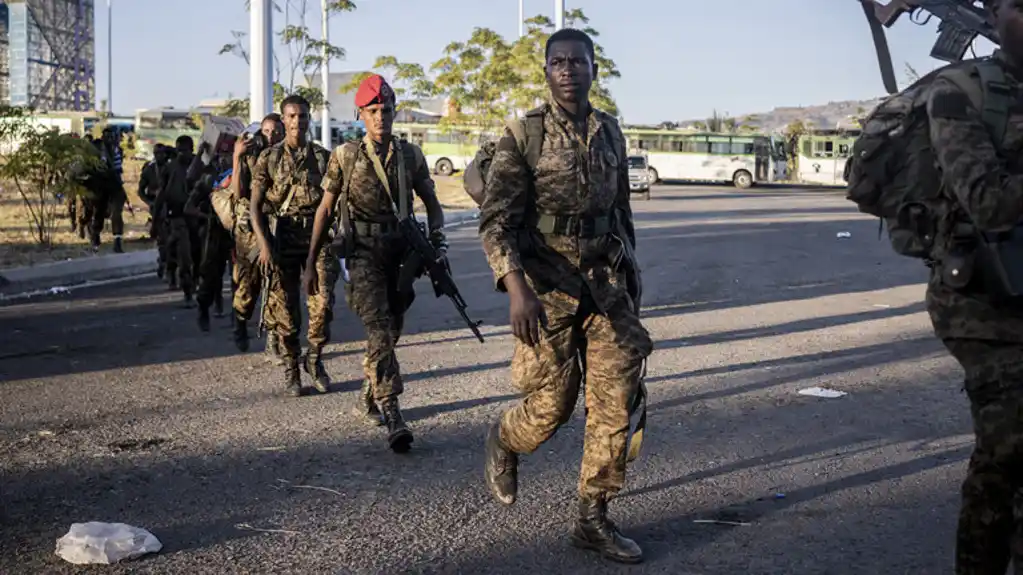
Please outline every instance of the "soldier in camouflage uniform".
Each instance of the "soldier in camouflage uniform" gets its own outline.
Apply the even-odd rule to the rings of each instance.
[[[630,254],[635,245],[624,138],[616,119],[589,105],[588,94],[597,71],[592,40],[584,32],[564,28],[551,36],[546,47],[546,75],[552,98],[550,103],[528,113],[524,125],[543,126],[542,144],[532,170],[511,129],[498,143],[489,171],[479,225],[484,249],[499,289],[509,294],[511,328],[517,340],[511,367],[513,382],[525,397],[520,404],[505,412],[489,432],[486,442],[485,480],[497,500],[508,505],[516,500],[518,455],[534,452],[569,419],[585,380],[586,423],[584,449],[579,484],[578,518],[570,538],[573,544],[619,562],[642,562],[642,550],[607,519],[607,502],[623,487],[630,439],[630,405],[640,390],[645,359],[652,351],[652,340],[638,317],[638,293],[630,293],[630,282],[638,283],[638,269]]]
[[[283,348],[282,355],[286,370],[284,385],[290,395],[299,396],[302,392],[299,364],[299,331],[302,273],[312,236],[315,215],[323,194],[321,184],[330,153],[320,146],[307,140],[310,119],[309,104],[304,98],[295,95],[285,98],[280,107],[285,128],[285,139],[260,154],[252,173],[250,219],[259,247],[259,263],[265,273],[271,273],[269,303]],[[329,325],[332,319],[333,289],[340,270],[337,259],[330,256],[325,249],[320,251],[314,264],[325,287],[318,296],[307,298],[309,321],[307,333],[308,349],[305,358],[305,370],[312,376],[317,390],[326,394],[330,381],[319,355],[329,339]],[[269,225],[276,228],[271,236],[265,217],[272,221]]]
[[[273,113],[264,118],[260,127],[261,138],[237,139],[234,152],[232,185],[235,196],[235,231],[234,278],[236,285],[233,302],[235,317],[234,341],[240,351],[247,351],[249,347],[248,321],[252,318],[260,298],[263,276],[257,263],[259,248],[250,221],[250,193],[252,174],[257,158],[263,149],[260,145],[274,146],[284,139],[284,127],[279,114]],[[280,347],[271,311],[266,309],[263,319],[266,330],[266,354],[269,361],[280,365]]]
[[[157,144],[154,148],[154,159],[143,167],[139,179],[138,196],[147,206],[150,212],[151,222],[150,236],[156,241],[158,252],[158,268],[157,273],[158,277],[163,278],[167,262],[166,238],[167,234],[164,229],[165,219],[155,211],[155,204],[159,189],[162,174],[167,168],[168,154],[163,144]]]
[[[1023,477],[1015,474],[1023,459],[1023,304],[1000,298],[986,284],[984,267],[976,258],[972,273],[976,279],[958,290],[949,285],[951,269],[941,261],[933,268],[925,300],[936,333],[965,371],[965,391],[970,401],[976,441],[962,488],[962,504],[958,523],[955,558],[957,575],[1003,575],[1012,559],[1018,573],[1023,566],[1023,539],[1019,501]],[[931,140],[947,192],[958,202],[957,222],[969,222],[980,232],[1000,232],[1018,228],[1023,220],[1023,167],[1018,160],[1023,144],[1023,6],[1013,0],[989,0],[984,3],[991,10],[1002,47],[992,56],[1004,71],[1012,99],[1004,139],[996,145],[979,111],[965,92],[952,81],[939,77],[934,81],[927,106]],[[1012,151],[1004,157],[999,150]]]
[[[169,256],[166,271],[171,288],[177,282],[183,292],[185,307],[192,307],[194,289],[193,278],[193,247],[194,235],[193,226],[184,210],[195,182],[188,177],[194,154],[194,142],[190,136],[179,136],[176,141],[177,154],[175,160],[169,163],[161,178],[160,190],[153,209],[166,217],[168,236],[166,250],[174,256]]]
[[[350,229],[340,231],[349,243],[344,257],[351,281],[345,285],[348,305],[364,324],[367,340],[363,365],[365,378],[356,408],[357,413],[376,425],[382,421],[388,428],[388,442],[392,450],[405,453],[414,439],[403,419],[398,402],[403,386],[395,349],[403,327],[404,316],[415,295],[410,286],[399,286],[399,272],[410,248],[397,225],[402,203],[397,194],[406,191],[406,209],[412,206],[411,189],[419,196],[427,210],[430,241],[441,251],[447,250],[443,232],[443,214],[423,152],[415,145],[398,141],[390,135],[396,104],[394,91],[379,75],[373,75],[363,81],[354,97],[368,134],[360,141],[347,142],[333,151],[323,185],[324,199],[317,214],[304,280],[307,294],[322,294],[323,277],[317,277],[314,265],[335,215],[335,206],[351,216]]]

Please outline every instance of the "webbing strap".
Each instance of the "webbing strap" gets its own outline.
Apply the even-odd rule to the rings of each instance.
[[[1001,147],[1004,140],[1009,118],[1009,111],[1012,105],[1012,92],[1001,66],[995,61],[980,63],[976,68],[980,79],[983,92],[983,106],[981,110],[982,119],[989,130],[996,146]]]
[[[397,148],[398,156],[397,161],[399,189],[399,198],[395,199],[394,195],[390,187],[386,172],[378,154],[370,150],[371,142],[367,142],[367,154],[370,158],[377,176],[392,202],[391,206],[393,211],[395,202],[399,206],[397,214],[402,220],[409,215],[409,202],[407,196],[407,187],[404,160],[404,154],[397,140],[391,140],[395,147],[388,150],[388,159],[394,148]]]

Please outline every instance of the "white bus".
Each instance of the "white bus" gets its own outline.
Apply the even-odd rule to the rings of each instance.
[[[829,186],[845,186],[844,172],[846,161],[850,154],[853,143],[860,132],[859,130],[827,130],[799,135],[793,152],[796,157],[796,180],[801,183]]]
[[[623,130],[631,149],[645,150],[649,161],[652,181],[669,180],[715,182],[730,182],[740,189],[748,188],[756,183],[785,180],[786,170],[784,143],[771,136],[759,134],[700,133],[672,130],[627,128]]]

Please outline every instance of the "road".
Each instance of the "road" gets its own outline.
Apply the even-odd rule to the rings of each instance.
[[[645,284],[645,322],[657,342],[648,377],[651,403],[644,454],[630,469],[626,489],[611,508],[616,523],[645,547],[647,563],[630,569],[611,565],[567,545],[582,443],[582,408],[553,440],[522,461],[519,502],[506,510],[491,500],[482,481],[482,445],[486,427],[516,399],[507,375],[511,348],[505,297],[495,292],[473,225],[451,230],[451,261],[472,316],[485,321],[483,346],[464,329],[449,302],[421,289],[398,353],[407,384],[402,402],[416,438],[411,454],[396,455],[387,450],[381,428],[367,429],[348,414],[361,378],[362,328],[341,302],[326,365],[335,382],[333,393],[293,399],[279,396],[280,371],[261,361],[261,343],[247,356],[234,351],[226,318],[207,335],[154,278],[0,306],[0,465],[3,506],[0,521],[0,573],[75,573],[53,553],[55,542],[73,522],[112,521],[147,527],[165,544],[162,552],[134,564],[104,569],[108,573],[380,573],[934,574],[950,571],[959,486],[973,440],[959,369],[934,338],[922,304],[926,270],[920,262],[894,255],[874,219],[858,214],[838,191],[661,186],[649,201],[634,201]],[[796,394],[815,385],[848,392],[843,398],[825,399]],[[697,522],[709,519],[747,523],[739,526]]]

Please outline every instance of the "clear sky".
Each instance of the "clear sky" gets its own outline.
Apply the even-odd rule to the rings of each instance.
[[[565,0],[568,8],[582,8],[600,34],[598,40],[618,65],[623,77],[610,86],[627,123],[649,123],[706,117],[715,109],[735,115],[768,110],[776,106],[795,106],[874,97],[883,91],[867,24],[856,0]],[[163,106],[188,107],[205,98],[247,95],[249,70],[242,60],[231,55],[217,56],[218,48],[231,41],[231,30],[247,30],[249,21],[243,0],[113,0],[113,104],[115,113],[130,114],[136,109]],[[330,26],[331,41],[347,50],[347,58],[330,64],[333,72],[369,69],[377,55],[387,54],[428,65],[438,58],[446,43],[467,38],[474,27],[488,27],[510,39],[517,37],[518,0],[355,0],[359,10],[335,17]],[[887,33],[899,79],[906,62],[922,73],[939,64],[928,57],[935,35],[935,22],[917,27],[905,16]],[[107,9],[105,0],[96,0],[97,99],[107,97]],[[553,14],[553,0],[525,0],[525,15]],[[309,23],[317,34],[320,19],[314,16]],[[275,13],[275,30],[284,19]],[[980,52],[990,53],[989,43]]]

